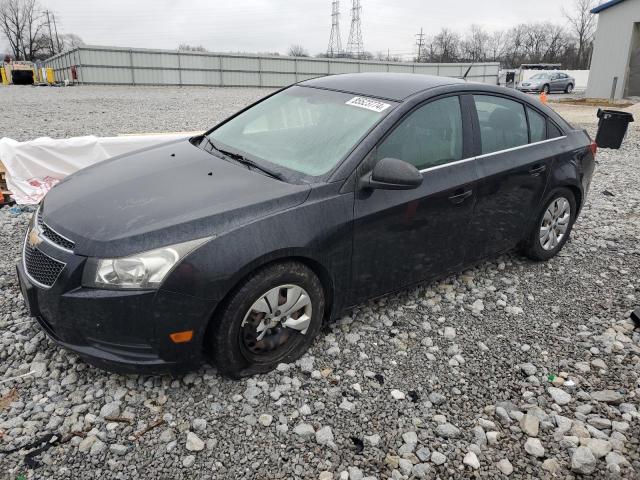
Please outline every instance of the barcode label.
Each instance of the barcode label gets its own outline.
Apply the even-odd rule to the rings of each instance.
[[[380,101],[369,98],[363,97],[355,97],[345,103],[349,105],[374,111],[379,113],[382,112],[391,106],[391,105]]]

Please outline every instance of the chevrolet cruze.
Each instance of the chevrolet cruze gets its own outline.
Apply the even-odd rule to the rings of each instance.
[[[323,324],[365,300],[454,272],[517,247],[536,261],[554,257],[567,241],[585,199],[594,168],[595,146],[583,130],[575,129],[544,104],[513,90],[447,78],[405,74],[351,74],[314,79],[280,90],[222,122],[203,135],[164,144],[105,161],[68,176],[48,193],[33,217],[25,236],[22,261],[17,267],[22,291],[32,314],[52,340],[95,365],[119,371],[159,371],[189,369],[208,357],[226,376],[237,377],[271,370],[281,362],[292,362],[306,351]]]

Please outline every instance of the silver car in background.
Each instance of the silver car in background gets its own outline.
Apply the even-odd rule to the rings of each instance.
[[[534,75],[530,78],[521,82],[517,87],[517,89],[523,92],[534,92],[538,93],[543,92],[547,93],[554,92],[560,92],[571,93],[575,86],[575,79],[562,72],[542,72]]]

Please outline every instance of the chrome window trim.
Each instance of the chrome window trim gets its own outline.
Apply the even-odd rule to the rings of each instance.
[[[26,265],[26,261],[25,254],[27,242],[29,234],[32,229],[30,224],[27,230],[23,243],[22,260],[22,265],[25,275],[31,283],[42,289],[48,290],[54,286],[57,280],[67,264],[48,255],[38,249],[39,252],[54,261],[64,266],[62,268],[54,280],[51,286],[44,285],[33,278],[29,273]]]
[[[506,149],[501,150],[459,160],[430,167],[420,170],[420,173],[425,173],[431,171],[436,170],[454,165],[465,163],[473,160],[480,159],[525,148],[546,143],[552,142],[563,139],[568,138],[564,134],[563,136],[557,137],[551,139],[547,139],[540,141],[517,146]]]
[[[47,237],[44,234],[40,236],[44,241],[53,246],[65,252],[72,254],[74,253],[73,250],[68,249],[54,242]],[[52,232],[71,243],[75,246],[75,242],[71,240],[65,236],[56,231],[47,224],[46,224],[42,218],[42,224],[52,231]],[[36,224],[39,224],[41,219],[40,214],[41,207],[38,207],[36,214]]]

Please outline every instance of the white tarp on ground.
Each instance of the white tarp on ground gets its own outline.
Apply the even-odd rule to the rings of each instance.
[[[7,138],[0,139],[0,160],[5,166],[8,189],[18,204],[37,204],[52,187],[66,176],[86,167],[114,156],[172,140],[194,135],[180,132],[180,134],[142,135],[115,137],[101,137],[89,136],[64,139],[53,139],[45,137],[25,142],[20,142]]]

